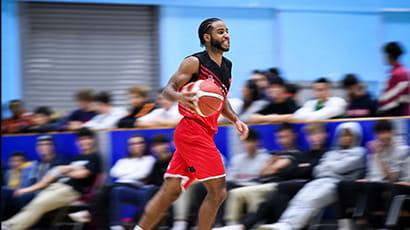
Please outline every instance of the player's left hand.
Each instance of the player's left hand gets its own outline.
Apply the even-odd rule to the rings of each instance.
[[[245,140],[248,136],[248,134],[249,130],[247,125],[239,119],[235,121],[234,124],[236,127],[236,128],[241,135],[240,139],[241,141]]]

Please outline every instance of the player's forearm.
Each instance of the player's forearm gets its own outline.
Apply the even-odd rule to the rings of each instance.
[[[178,101],[179,100],[180,94],[177,90],[178,90],[177,86],[175,82],[169,82],[167,86],[165,87],[164,88],[163,93],[162,91],[163,96],[170,100],[174,101]]]
[[[237,115],[233,110],[228,100],[226,98],[224,105],[224,107],[222,111],[222,115],[226,118],[233,123],[237,121],[239,119]]]

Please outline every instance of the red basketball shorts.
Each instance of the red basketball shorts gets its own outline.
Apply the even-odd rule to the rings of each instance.
[[[188,118],[183,118],[177,127],[174,133],[174,141],[176,148],[164,177],[178,177],[182,178],[182,186],[186,189],[196,178],[200,181],[204,181],[217,178],[224,177],[225,173],[224,167],[221,156],[214,142],[214,133],[192,119]]]

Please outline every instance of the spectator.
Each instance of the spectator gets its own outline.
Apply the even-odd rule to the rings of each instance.
[[[7,172],[5,176],[6,178],[7,187],[11,189],[15,189],[28,186],[30,182],[29,178],[30,170],[31,172],[33,162],[27,160],[26,155],[22,152],[18,151],[11,154],[8,161],[9,167],[10,168]]]
[[[376,116],[377,106],[377,102],[371,98],[370,93],[366,92],[365,87],[362,82],[359,81],[355,74],[347,74],[342,81],[342,88],[346,91],[347,95],[347,101],[348,103],[346,116],[351,118],[360,117],[372,117]]]
[[[246,152],[234,155],[231,161],[231,165],[227,171],[227,187],[236,187],[242,185],[246,185],[251,180],[257,178],[262,167],[271,157],[269,153],[266,149],[259,147],[259,136],[258,132],[254,129],[250,128],[248,136],[244,143]]]
[[[360,125],[354,122],[347,122],[339,125],[336,130],[335,139],[337,143],[337,148],[331,151],[326,152],[318,165],[314,168],[314,172],[315,179],[305,185],[294,197],[285,211],[281,216],[277,223],[259,226],[262,229],[301,229],[323,208],[337,200],[337,184],[342,180],[353,180],[357,179],[361,176],[364,165],[364,148],[360,147],[362,131]]]
[[[30,186],[39,181],[45,176],[48,170],[58,165],[61,165],[65,163],[65,160],[59,155],[55,153],[54,149],[54,145],[52,136],[48,135],[38,136],[36,147],[40,160],[34,162],[31,166],[24,169],[29,171],[22,174],[22,179],[27,182],[23,182],[19,188],[24,188]],[[2,205],[7,208],[2,209],[7,210],[10,215],[1,215],[4,217],[9,217],[13,215],[19,211],[23,207],[27,204],[35,197],[36,193],[28,193],[18,197],[12,197],[15,189],[7,188],[2,188]]]
[[[260,110],[254,114],[250,115],[248,122],[257,123],[272,123],[285,122],[290,120],[297,107],[295,101],[291,98],[286,95],[286,89],[284,80],[280,77],[274,77],[270,79],[270,85],[267,91],[269,97],[272,101],[261,110]]]
[[[129,102],[131,106],[130,113],[122,118],[120,120],[117,125],[120,128],[131,128],[135,127],[135,123],[138,118],[143,116],[147,114],[153,110],[155,106],[155,103],[150,103],[147,98],[150,88],[145,86],[135,85],[128,90]]]
[[[32,113],[27,112],[24,108],[23,103],[21,100],[13,100],[9,102],[9,109],[12,113],[12,117],[8,118],[2,120],[2,133],[16,133],[20,132],[21,128],[25,126],[27,126],[31,124],[33,119]]]
[[[158,158],[156,160],[150,175],[149,177],[148,184],[157,186],[161,186],[164,180],[163,176],[168,166],[168,164],[172,156],[172,152],[170,150],[170,145],[169,140],[167,136],[163,134],[155,134],[151,139],[151,151],[154,156]]]
[[[387,83],[385,88],[379,98],[379,105],[378,112],[383,116],[401,116],[410,115],[410,77],[408,71],[398,60],[400,56],[404,53],[400,45],[396,42],[388,42],[384,47],[384,52],[386,56],[388,63],[392,68],[390,71],[390,77]]]
[[[383,199],[385,193],[392,189],[390,183],[405,182],[402,178],[409,166],[405,163],[408,158],[408,146],[401,144],[401,142],[394,139],[394,132],[393,123],[387,120],[378,120],[374,126],[374,131],[376,135],[376,139],[368,143],[370,151],[368,155],[366,176],[364,180],[354,181],[344,181],[339,184],[339,194],[340,212],[339,229],[352,229],[353,223],[351,219],[352,215],[347,212],[348,208],[361,205],[360,210],[364,210],[363,212],[355,215],[355,218],[360,218],[369,217],[370,211],[377,209],[381,209],[386,212],[388,211],[388,200]],[[363,198],[359,203],[358,199],[359,197]]]
[[[92,185],[97,174],[101,172],[100,158],[96,150],[94,133],[86,128],[81,128],[77,133],[77,143],[81,152],[80,154],[74,156],[71,160],[69,165],[58,166],[51,169],[43,179],[35,184],[26,188],[18,189],[13,195],[19,196],[37,191],[43,189],[35,198],[18,213],[6,221],[2,223],[2,229],[22,230],[28,228],[33,225],[47,212],[64,206],[74,201],[80,197],[84,189]],[[63,181],[54,182],[60,177],[65,177]]]
[[[295,179],[283,181],[278,183],[277,188],[272,194],[269,194],[269,198],[260,204],[256,212],[250,214],[242,219],[239,225],[234,225],[223,228],[225,230],[237,230],[252,229],[253,226],[259,222],[264,221],[276,221],[280,216],[282,212],[286,209],[288,202],[307,181],[313,179],[313,169],[319,162],[319,161],[326,150],[326,140],[327,136],[325,126],[320,123],[313,123],[306,125],[304,129],[307,134],[307,138],[310,146],[310,149],[304,152],[297,159],[297,161],[292,162],[294,169],[292,173]]]
[[[235,188],[254,184],[256,183],[251,181],[259,177],[259,172],[266,162],[270,160],[271,156],[268,151],[264,148],[260,148],[260,138],[258,132],[254,129],[250,128],[247,139],[244,142],[245,148],[245,152],[235,154],[232,158],[230,166],[227,170],[227,174],[226,178],[227,182],[227,189],[228,191]],[[223,219],[223,214],[225,207],[225,201],[218,211],[216,221],[222,223]],[[205,188],[202,187],[205,193]]]
[[[338,118],[344,116],[346,111],[346,103],[344,99],[339,97],[331,97],[331,83],[325,78],[320,78],[314,82],[315,99],[309,100],[303,104],[302,108],[298,109],[293,115],[293,120],[301,120],[310,121],[330,119],[334,118]]]
[[[155,164],[152,172],[150,178],[151,183],[156,186],[156,190],[161,186],[164,180],[164,174],[167,168],[171,158],[172,154],[170,151],[170,144],[168,139],[165,135],[161,134],[157,134],[152,137],[151,142],[152,147],[151,150],[154,155],[158,157],[158,159]],[[182,193],[174,203],[172,207],[173,215],[173,219],[172,230],[184,230],[188,227],[189,209],[192,193],[192,185],[189,188]]]
[[[9,168],[5,174],[5,184],[7,185],[2,186],[1,191],[1,219],[3,220],[9,217],[15,213],[17,209],[12,202],[9,202],[9,199],[13,197],[13,192],[17,189],[26,187],[30,185],[29,175],[32,169],[32,162],[27,160],[25,154],[22,152],[18,151],[13,153],[9,156],[8,161]]]
[[[117,123],[126,113],[125,109],[113,107],[111,104],[111,96],[106,92],[101,92],[95,96],[95,103],[96,101],[95,109],[98,115],[93,117],[92,119],[87,122],[83,124],[83,127],[87,127],[87,128],[95,130],[100,129],[109,129],[116,128]]]
[[[279,68],[275,67],[271,67],[273,68],[269,68],[268,71],[269,74],[274,77],[278,77],[281,76],[281,70],[280,72]]]
[[[90,120],[95,116],[97,115],[97,114],[94,109],[93,103],[94,99],[92,95],[92,90],[90,89],[81,89],[74,96],[76,103],[77,101],[78,109],[75,110],[68,116],[62,121],[63,126],[62,129],[64,130],[68,129],[69,130],[76,130],[80,128],[81,128],[82,124]]]
[[[297,84],[291,83],[286,83],[285,85],[287,93],[287,96],[294,100],[297,105],[297,107],[299,107],[298,104],[299,106],[298,100],[299,102],[299,97],[298,93],[300,89],[300,88]]]
[[[247,80],[245,86],[241,92],[242,92],[243,102],[239,112],[238,113],[239,116],[242,121],[247,122],[250,116],[265,107],[265,106],[270,102],[262,98],[262,93],[255,80]]]
[[[259,204],[265,199],[267,195],[275,190],[277,182],[288,179],[292,176],[294,166],[293,162],[301,155],[300,151],[296,149],[295,144],[296,133],[294,131],[292,125],[284,123],[280,126],[276,132],[276,140],[283,149],[282,151],[273,152],[271,158],[260,168],[258,179],[254,181],[256,185],[236,188],[229,191],[226,206],[224,220],[229,225],[234,225],[238,223],[241,214],[243,210],[245,203],[249,214],[255,212]]]
[[[180,115],[178,110],[178,106],[175,102],[171,101],[163,96],[161,90],[157,97],[157,103],[160,107],[153,110],[147,114],[143,116],[136,119],[135,123],[135,127],[145,127],[164,126],[168,126],[175,127],[179,122],[182,118],[182,115]]]
[[[65,158],[55,152],[55,146],[53,137],[50,135],[42,135],[37,138],[36,146],[36,150],[40,158],[39,161],[34,162],[33,169],[30,174],[31,185],[41,180],[51,168],[54,168],[55,166],[62,165],[67,163]]]
[[[254,70],[250,76],[250,80],[256,81],[255,82],[256,84],[259,89],[259,91],[261,94],[260,96],[263,98],[265,98],[265,91],[269,86],[269,81],[267,75],[262,71],[258,70]]]
[[[24,126],[21,128],[21,132],[30,133],[42,133],[56,131],[57,129],[57,124],[51,117],[52,113],[49,107],[43,106],[42,106],[35,109],[34,114],[33,121],[31,125]]]
[[[110,170],[110,176],[115,179],[114,184],[106,186],[102,189],[92,202],[91,211],[81,211],[69,214],[70,218],[79,222],[87,222],[91,220],[90,212],[94,215],[99,216],[101,220],[109,220],[110,229],[123,229],[121,225],[122,209],[122,203],[126,202],[144,207],[146,202],[150,199],[150,194],[151,188],[144,187],[154,164],[155,160],[153,156],[148,154],[145,139],[141,134],[134,134],[128,138],[128,155],[118,160]]]

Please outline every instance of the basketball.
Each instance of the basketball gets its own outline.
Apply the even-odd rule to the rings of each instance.
[[[196,108],[196,112],[203,117],[208,117],[213,115],[223,107],[224,98],[218,86],[213,83],[212,81],[208,80],[197,80],[188,90],[192,92],[196,92],[196,95],[194,96],[197,100],[195,104]]]

